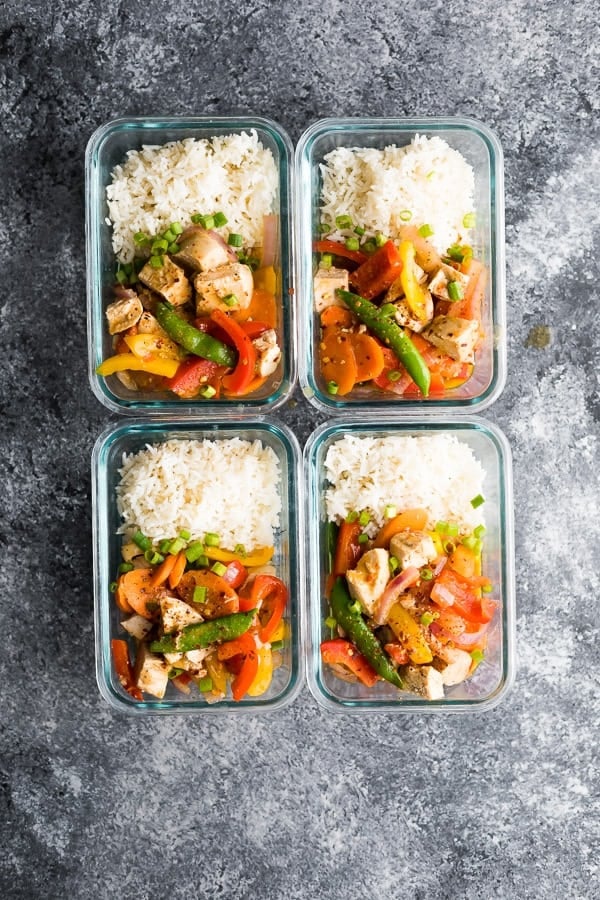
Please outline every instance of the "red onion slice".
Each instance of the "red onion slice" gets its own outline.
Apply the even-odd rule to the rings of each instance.
[[[411,586],[417,582],[420,576],[420,572],[418,568],[414,567],[408,567],[389,582],[384,592],[377,602],[373,616],[375,623],[379,625],[384,624],[388,617],[391,608],[396,601],[399,595],[403,593]]]

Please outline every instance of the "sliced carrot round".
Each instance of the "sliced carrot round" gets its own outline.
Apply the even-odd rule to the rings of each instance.
[[[357,364],[351,341],[350,335],[333,327],[324,329],[319,349],[322,376],[328,384],[335,384],[337,388],[337,394],[344,396],[352,390],[357,380]]]
[[[383,350],[378,341],[365,332],[360,332],[351,334],[351,343],[355,356],[357,368],[357,381],[362,382],[377,378],[381,375],[385,366],[385,360]]]
[[[119,577],[118,588],[122,591],[121,595],[135,613],[151,620],[156,619],[159,612],[158,596],[163,590],[161,586],[153,585],[153,578],[154,570],[149,569],[135,569]]]

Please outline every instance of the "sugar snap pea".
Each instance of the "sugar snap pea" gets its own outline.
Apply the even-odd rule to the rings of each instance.
[[[244,635],[251,625],[258,610],[254,609],[247,612],[233,614],[223,617],[186,626],[176,635],[169,634],[150,644],[150,651],[158,653],[186,652],[196,649],[205,648],[214,643],[233,640]]]
[[[190,353],[212,361],[217,364],[230,368],[234,366],[237,358],[236,352],[225,344],[196,328],[176,314],[166,303],[158,302],[156,308],[156,318],[172,340],[181,346]]]

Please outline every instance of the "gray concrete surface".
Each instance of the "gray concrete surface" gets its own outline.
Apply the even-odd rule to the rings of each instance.
[[[0,265],[4,287],[0,301],[1,568],[0,895],[9,898],[373,898],[545,899],[598,897],[598,740],[599,438],[598,238],[597,191],[599,166],[597,29],[593,3],[523,2],[347,2],[237,3],[42,2],[9,0],[0,13],[1,94]],[[469,114],[497,130],[506,154],[509,365],[507,391],[486,415],[505,430],[514,450],[517,560],[519,674],[514,688],[500,708],[474,717],[328,718],[305,689],[292,707],[272,717],[202,721],[178,718],[135,721],[113,713],[100,697],[94,678],[91,576],[90,450],[110,417],[87,388],[83,160],[87,138],[100,123],[122,114],[266,114],[282,123],[295,141],[309,123],[324,115]],[[298,395],[280,414],[303,442],[321,417]],[[531,329],[549,325],[552,339],[543,350],[530,345]]]

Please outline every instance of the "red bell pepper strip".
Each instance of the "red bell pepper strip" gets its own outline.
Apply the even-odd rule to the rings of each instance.
[[[239,655],[244,656],[256,649],[256,643],[254,634],[247,632],[238,638],[222,643],[217,649],[217,658],[222,661],[230,659]]]
[[[258,671],[258,656],[255,649],[245,656],[239,672],[234,678],[231,685],[232,695],[233,699],[237,702],[241,701],[248,691],[254,680]]]
[[[231,338],[238,353],[238,358],[236,366],[232,374],[222,377],[223,386],[232,394],[243,393],[251,382],[254,375],[256,360],[256,351],[249,336],[243,330],[238,323],[220,310],[216,309],[211,314],[211,319],[225,331]]]
[[[245,334],[252,340],[254,340],[262,335],[265,331],[270,330],[272,326],[269,325],[264,322],[252,320],[247,320],[239,323]]]
[[[279,578],[269,575],[258,575],[254,580],[251,590],[251,597],[254,607],[259,607],[259,617],[261,624],[258,633],[259,638],[262,643],[268,643],[283,616],[288,596],[287,588]]]
[[[395,642],[391,642],[384,645],[384,649],[395,665],[407,665],[410,661],[410,657],[408,651],[399,643]]]
[[[380,677],[367,660],[350,641],[339,638],[320,643],[320,647],[323,663],[334,665],[342,665],[355,675],[366,687],[373,687]]]
[[[362,548],[358,541],[359,536],[362,530],[361,524],[357,521],[351,523],[344,521],[340,526],[338,531],[336,547],[333,563],[332,573],[335,577],[345,575],[348,570],[354,568],[360,557]]]
[[[454,571],[446,565],[437,578],[430,595],[432,601],[443,608],[451,606],[453,611],[469,622],[483,624],[490,622],[494,614],[496,606],[494,602],[478,596],[477,591],[478,587],[489,584],[489,580],[478,576],[468,579]]]
[[[121,639],[111,639],[111,650],[117,676],[122,686],[135,700],[142,701],[143,697],[141,690],[134,684],[133,672],[127,642]]]
[[[242,586],[248,577],[248,570],[238,560],[234,560],[228,564],[225,571],[221,577],[235,590]],[[253,607],[249,606],[247,611]]]
[[[219,370],[226,371],[216,363],[200,357],[190,357],[180,365],[175,375],[166,382],[167,388],[182,398],[190,399],[196,396],[202,385],[207,383]]]
[[[358,250],[350,250],[343,244],[336,241],[324,239],[315,242],[313,246],[315,251],[321,253],[334,255],[348,259],[360,265],[364,264],[369,258],[366,254]]]
[[[258,669],[258,657],[255,636],[248,632],[238,638],[221,644],[217,650],[217,656],[219,660],[228,661],[230,669],[235,675],[231,686],[233,699],[238,702],[245,696],[255,677]]]
[[[362,297],[370,300],[388,289],[399,276],[402,270],[402,262],[396,246],[390,239],[350,275],[350,282],[356,293]]]

